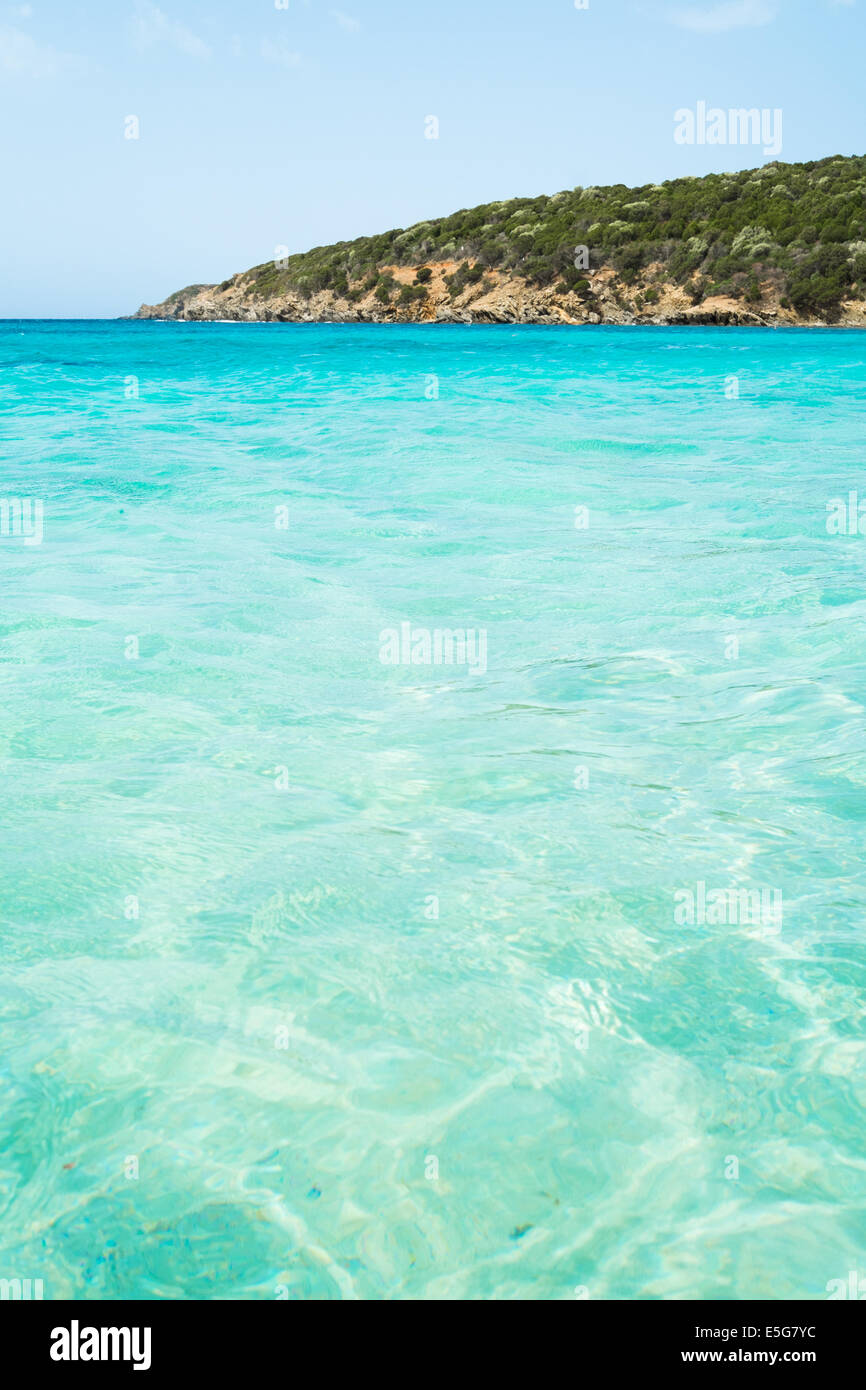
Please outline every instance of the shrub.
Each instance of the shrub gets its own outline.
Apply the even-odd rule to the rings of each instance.
[[[381,304],[389,304],[391,293],[395,286],[395,281],[393,275],[387,274],[379,278],[375,290],[375,297]]]
[[[398,304],[405,306],[420,301],[425,300],[427,296],[426,288],[422,285],[403,285],[400,290],[398,297]]]
[[[793,307],[800,313],[835,316],[844,292],[844,287],[834,276],[817,274],[807,275],[799,274],[791,280],[788,296]]]
[[[645,250],[637,241],[631,241],[622,246],[614,253],[613,262],[616,269],[623,271],[638,271],[645,263]]]

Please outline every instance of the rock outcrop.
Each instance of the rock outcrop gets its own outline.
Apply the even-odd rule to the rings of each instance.
[[[143,319],[218,321],[482,324],[625,324],[757,326],[825,325],[824,319],[799,315],[792,309],[782,307],[772,284],[762,288],[761,300],[748,306],[727,296],[706,297],[695,305],[685,288],[659,277],[659,267],[648,267],[646,272],[628,285],[611,268],[586,272],[589,288],[582,293],[534,286],[519,277],[490,270],[479,284],[469,285],[454,298],[444,282],[457,270],[454,262],[425,263],[432,272],[425,297],[407,305],[380,302],[372,289],[353,300],[328,289],[306,296],[295,290],[267,297],[256,292],[256,280],[240,273],[223,286],[195,285],[176,293],[159,305],[143,305],[133,317]],[[866,327],[866,301],[853,301],[844,305],[838,325]],[[383,268],[400,285],[414,284],[419,267],[393,266]]]

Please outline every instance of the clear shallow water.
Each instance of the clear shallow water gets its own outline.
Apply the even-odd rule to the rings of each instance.
[[[866,337],[852,332],[7,323],[0,325],[3,495],[44,499],[43,544],[1,537],[0,672],[3,836],[0,842],[0,1277],[43,1277],[46,1298],[574,1298],[825,1298],[827,1281],[866,1271],[864,902],[866,537],[827,535],[826,501],[865,485]],[[379,633],[406,620],[418,627],[486,629],[487,670],[381,664]],[[678,924],[674,894],[697,884],[780,890],[784,924]],[[590,507],[589,529],[574,528],[576,505]]]

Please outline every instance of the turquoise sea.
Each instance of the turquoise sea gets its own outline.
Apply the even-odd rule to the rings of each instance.
[[[0,325],[2,492],[0,639],[0,1278],[42,1278],[45,1298],[235,1299],[827,1299],[828,1282],[866,1276],[866,875],[866,534],[828,531],[828,503],[866,489],[866,335],[851,331],[9,322]],[[382,661],[383,634],[408,622],[417,654],[445,630],[484,633],[483,662]],[[682,902],[731,889],[779,896],[782,919],[706,911],[683,921]],[[11,498],[41,504],[41,534],[17,535]]]

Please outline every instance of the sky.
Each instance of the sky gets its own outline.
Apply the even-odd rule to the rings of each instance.
[[[759,144],[683,144],[674,139],[677,111],[743,107],[782,113],[782,161],[866,153],[866,0],[580,0],[482,0],[282,0],[40,0],[8,6],[0,0],[0,148],[3,200],[0,222],[0,318],[107,318],[128,314],[190,283],[214,282],[280,254],[410,224],[487,201],[605,183],[642,184],[685,175],[754,167],[768,160]]]

